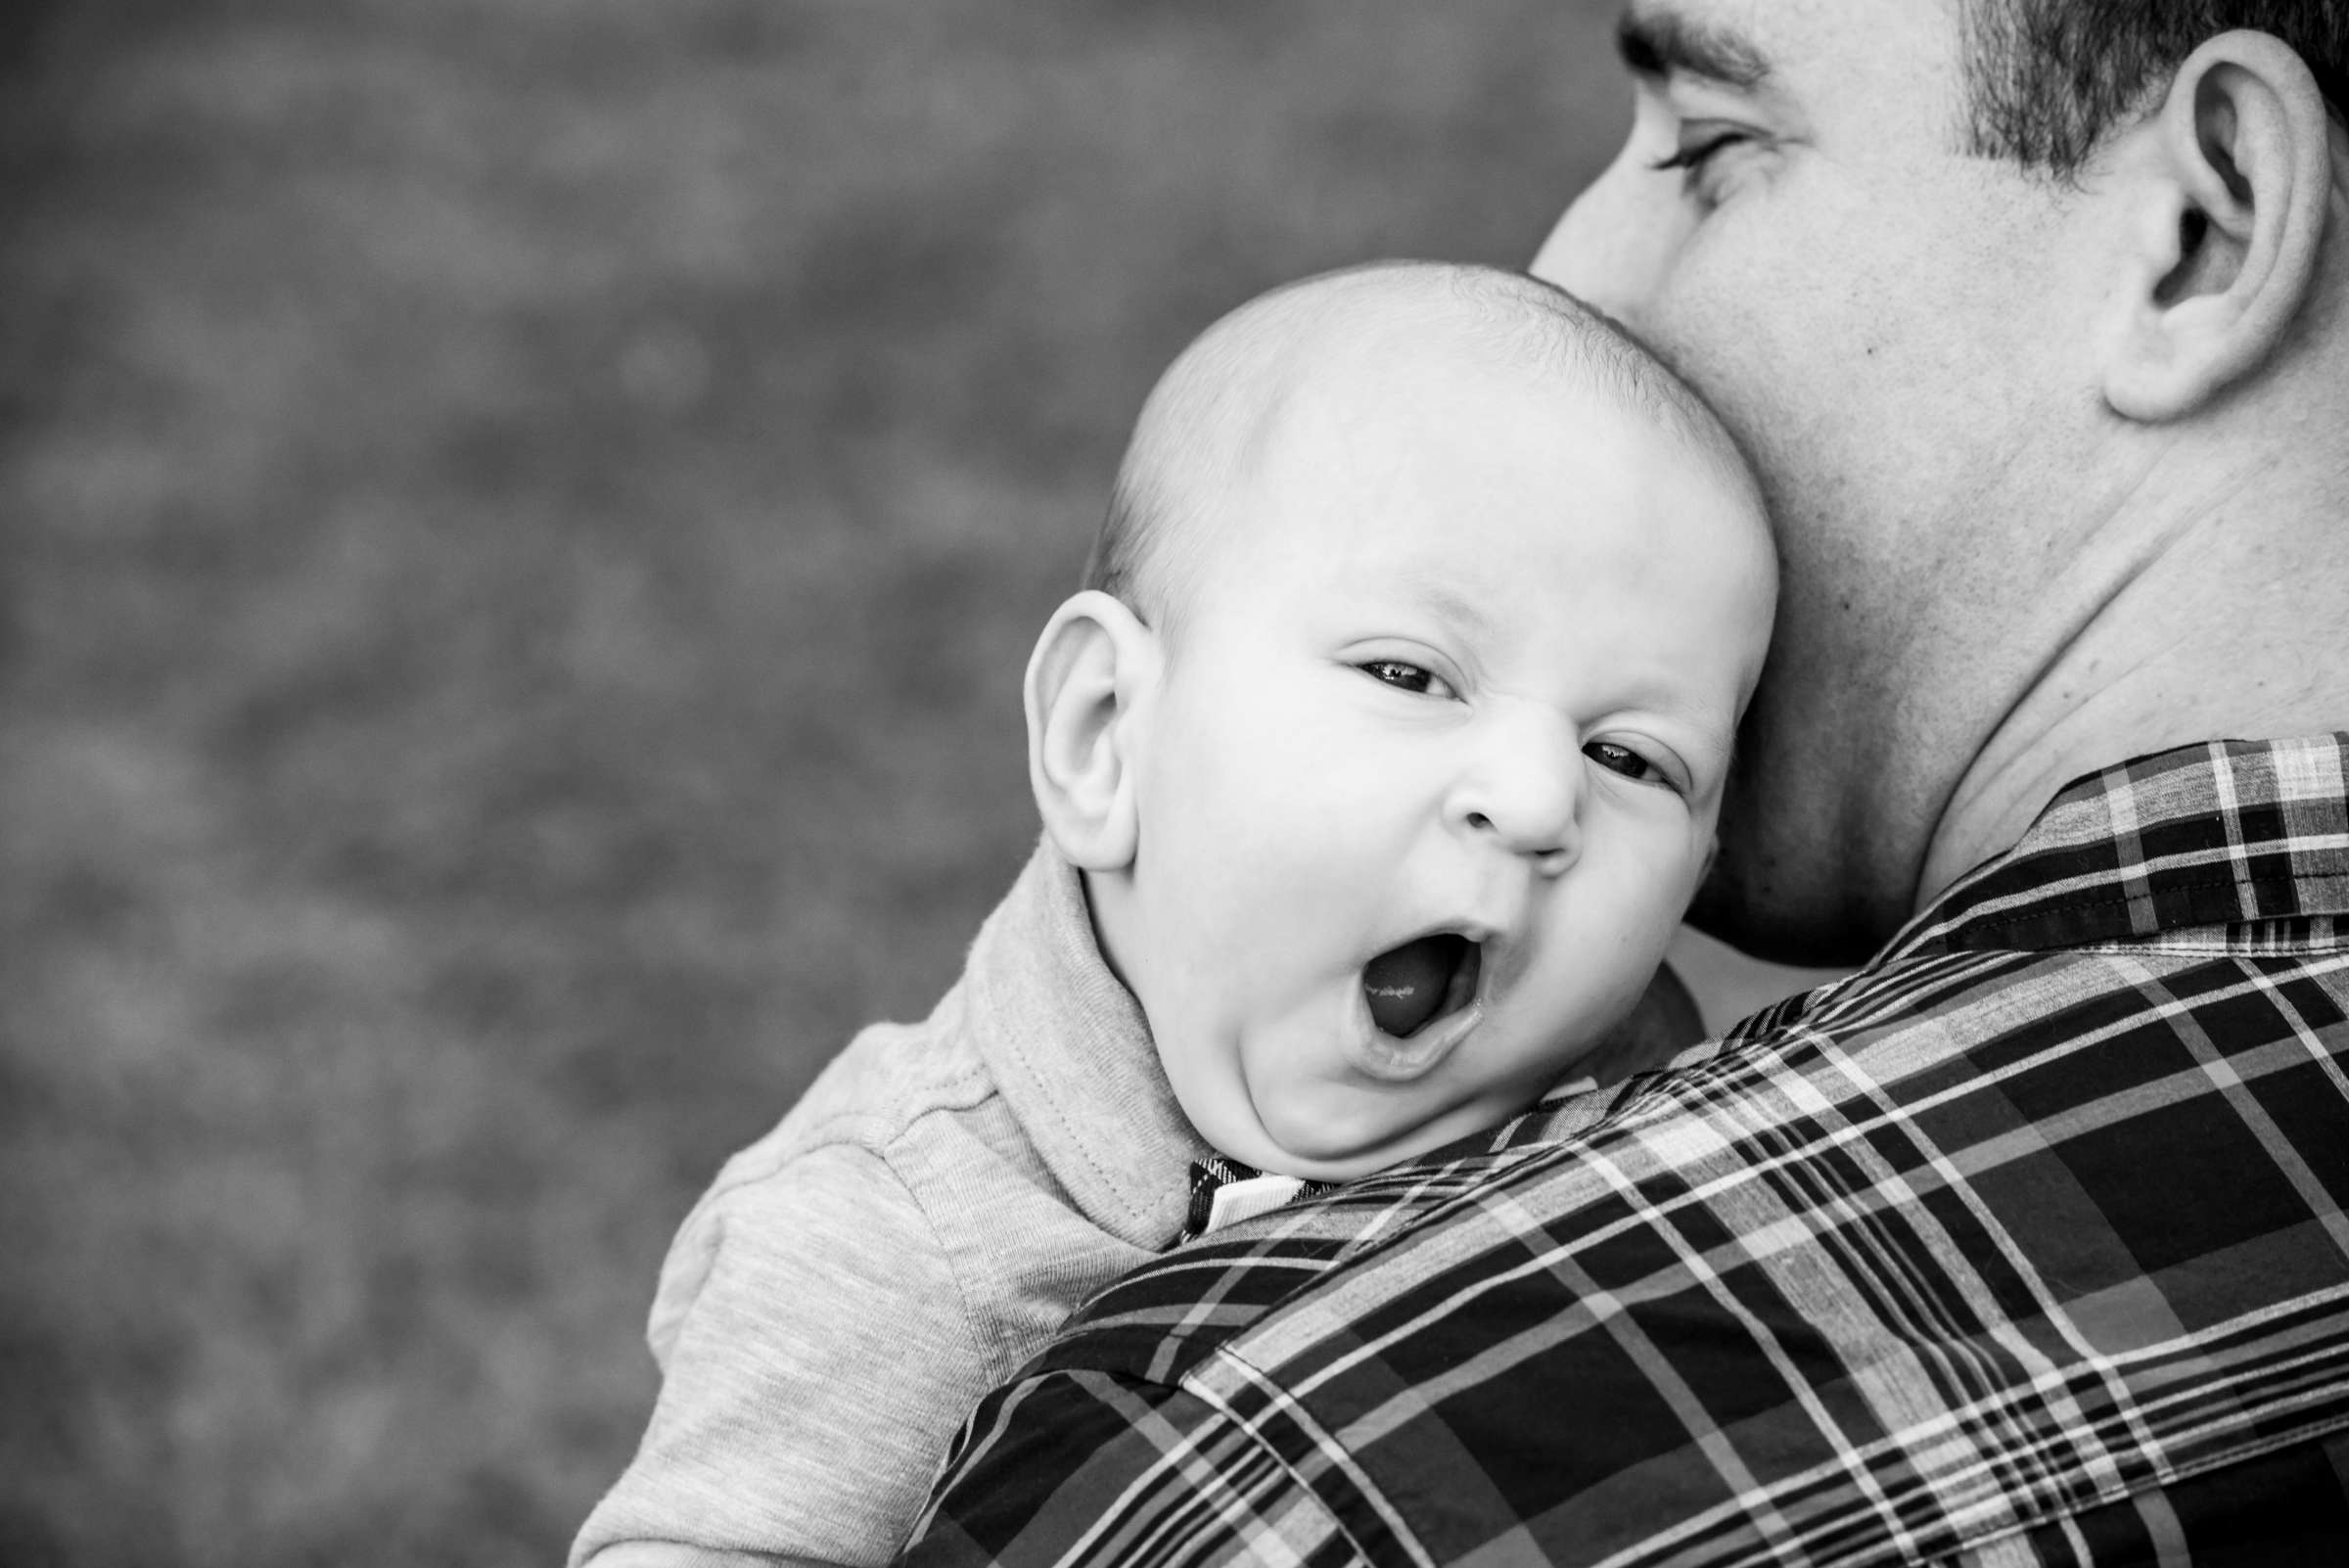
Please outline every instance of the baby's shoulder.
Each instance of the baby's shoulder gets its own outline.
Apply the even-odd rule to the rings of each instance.
[[[860,1151],[882,1165],[894,1166],[907,1139],[935,1130],[939,1121],[990,1120],[998,1088],[980,1054],[959,1026],[959,998],[951,992],[928,1020],[915,1024],[880,1023],[866,1027],[828,1063],[774,1129],[728,1160],[713,1191],[763,1182],[819,1151]]]

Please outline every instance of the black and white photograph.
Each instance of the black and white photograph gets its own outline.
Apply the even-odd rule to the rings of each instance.
[[[0,1568],[2329,1568],[2349,1543],[2349,0],[24,0],[0,27]]]

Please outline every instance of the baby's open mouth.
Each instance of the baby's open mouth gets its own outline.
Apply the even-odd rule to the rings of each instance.
[[[1469,1005],[1475,998],[1481,971],[1481,945],[1457,933],[1438,933],[1406,943],[1375,956],[1362,970],[1362,986],[1373,1022],[1382,1032],[1397,1038],[1408,1038],[1432,1022]]]

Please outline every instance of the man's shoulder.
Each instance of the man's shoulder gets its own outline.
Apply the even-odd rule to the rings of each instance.
[[[2049,951],[1920,949],[1760,1013],[1712,1047],[1592,1101],[1547,1106],[1486,1138],[1247,1223],[1157,1261],[1094,1302],[1030,1378],[1107,1376],[1183,1396],[1291,1473],[1387,1504],[1440,1465],[1516,1500],[1479,1512],[1573,1537],[1558,1561],[1655,1522],[1629,1504],[1662,1485],[1688,1504],[1690,1528],[1724,1551],[1770,1523],[1755,1512],[1876,1523],[1947,1552],[2095,1492],[2142,1489],[2159,1466],[2235,1464],[2293,1422],[2349,1426],[2349,1242],[2326,1185],[2349,1139],[2349,962],[2337,945],[2179,932],[2145,944]],[[2012,1461],[2004,1432],[2042,1431],[2028,1472],[1984,1492],[1972,1482]],[[2341,1368],[2310,1405],[2312,1358]]]

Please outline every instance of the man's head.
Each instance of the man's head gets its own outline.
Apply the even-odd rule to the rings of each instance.
[[[1697,400],[1611,327],[1545,284],[1475,269],[1413,265],[1364,269],[1289,287],[1233,313],[1178,359],[1144,409],[1092,578],[1045,628],[1028,676],[1032,770],[1048,833],[1084,873],[1103,950],[1143,1005],[1175,1094],[1207,1139],[1248,1164],[1309,1177],[1350,1176],[1434,1146],[1529,1104],[1637,1000],[1708,860],[1735,725],[1768,638],[1774,574],[1758,495],[1732,445]]]
[[[1698,904],[1699,923],[1771,956],[1824,963],[1861,957],[1950,878],[2008,843],[2046,797],[2076,772],[2204,735],[2339,723],[2340,655],[2316,648],[2320,601],[2344,587],[2341,428],[2349,412],[2349,336],[2343,324],[2349,149],[2336,114],[2349,47],[2349,4],[2080,0],[1632,0],[1621,33],[1638,109],[1623,154],[1564,215],[1534,268],[1614,313],[1705,394],[1753,458],[1772,508],[1783,571],[1782,611],[1725,811],[1723,858]]]
[[[1963,127],[1968,151],[2068,179],[2079,174],[2115,132],[2136,118],[2202,43],[2226,30],[2252,29],[2267,33],[2298,55],[2334,116],[2349,114],[2349,6],[2338,0],[1964,0],[1960,12]]]

